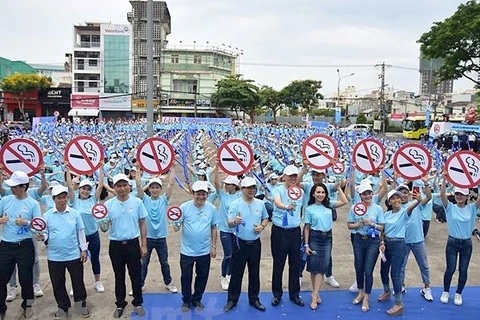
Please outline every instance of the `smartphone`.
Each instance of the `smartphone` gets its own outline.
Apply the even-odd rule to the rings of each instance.
[[[420,193],[420,189],[419,186],[413,186],[413,191],[412,189],[413,194],[418,194]]]

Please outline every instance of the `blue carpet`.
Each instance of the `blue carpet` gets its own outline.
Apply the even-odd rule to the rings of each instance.
[[[264,312],[258,311],[249,305],[246,293],[243,293],[236,308],[227,313],[223,313],[223,307],[226,303],[227,292],[205,293],[202,302],[206,308],[202,311],[197,311],[193,309],[189,312],[181,312],[181,294],[144,294],[144,306],[147,312],[147,316],[141,318],[133,314],[132,319],[176,320],[181,319],[195,320],[220,319],[247,320],[263,319],[303,319],[314,318],[344,320],[355,319],[390,319],[394,318],[401,319],[424,320],[449,320],[476,319],[480,312],[479,298],[480,292],[480,286],[468,286],[463,293],[463,306],[455,306],[453,302],[455,287],[451,288],[450,294],[451,298],[449,304],[442,304],[439,300],[443,288],[433,288],[434,302],[428,302],[419,294],[420,288],[407,288],[408,292],[404,296],[404,315],[397,317],[391,317],[386,314],[386,310],[392,306],[393,301],[380,303],[375,301],[382,290],[373,290],[371,298],[370,311],[365,313],[361,311],[361,305],[352,305],[351,301],[356,295],[347,291],[321,291],[322,302],[316,311],[311,311],[308,305],[310,298],[310,291],[301,291],[301,297],[306,302],[306,307],[299,307],[288,300],[288,292],[284,295],[280,305],[276,307],[271,306],[272,293],[266,292],[260,293],[260,300],[268,309]]]

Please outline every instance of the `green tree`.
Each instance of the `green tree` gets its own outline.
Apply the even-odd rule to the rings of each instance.
[[[312,107],[318,106],[318,100],[323,98],[322,94],[317,91],[322,88],[321,81],[313,80],[295,80],[281,90],[279,94],[280,96],[280,101],[285,104],[290,111],[290,115],[296,112],[299,107],[302,107],[307,113],[311,112]]]
[[[260,98],[260,102],[262,106],[266,107],[266,109],[271,111],[273,115],[273,120],[275,123],[277,122],[276,117],[277,112],[281,109],[282,109],[282,104],[281,104],[279,92],[269,86],[262,86],[260,89],[259,94]]]
[[[5,77],[0,84],[0,88],[5,92],[11,94],[13,98],[17,101],[20,112],[22,113],[23,119],[27,119],[26,118],[24,107],[25,102],[28,98],[26,93],[29,91],[34,89],[39,90],[45,89],[50,87],[52,83],[51,77],[42,76],[38,74],[26,74],[16,73],[8,77]]]
[[[361,124],[367,124],[367,120],[368,121],[366,117],[363,113],[361,113],[357,116],[356,123]]]
[[[417,42],[422,44],[420,48],[422,56],[428,59],[442,58],[445,62],[436,73],[440,81],[457,79],[464,77],[472,81],[479,87],[480,83],[477,79],[473,78],[470,73],[480,71],[479,56],[480,58],[480,3],[477,1],[469,1],[464,4],[460,4],[456,12],[450,17],[440,22],[434,22],[429,32],[424,32]]]
[[[239,111],[247,113],[250,117],[252,123],[260,102],[260,97],[258,93],[259,90],[257,86],[253,84],[252,80],[241,79],[240,75],[236,75],[219,81],[216,86],[217,90],[214,94],[213,92],[211,99],[214,105],[226,107],[230,107],[236,114],[237,120]]]

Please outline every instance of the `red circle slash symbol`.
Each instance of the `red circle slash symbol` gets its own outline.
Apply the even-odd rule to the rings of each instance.
[[[36,231],[41,231],[45,230],[46,226],[46,222],[43,218],[39,217],[38,217],[31,219],[31,229],[35,230]]]
[[[448,158],[445,164],[446,169],[448,174],[447,177],[448,181],[457,187],[462,188],[472,188],[478,186],[480,183],[480,155],[479,155],[472,151],[464,150],[455,153]]]
[[[94,218],[98,219],[102,219],[106,217],[108,212],[106,206],[100,203],[93,205],[91,212]]]
[[[367,208],[365,204],[361,202],[356,204],[353,207],[354,213],[358,216],[362,216],[366,214],[367,210]]]
[[[332,169],[333,173],[338,174],[343,174],[345,170],[345,165],[341,162],[337,161],[332,165]]]
[[[176,221],[180,219],[182,216],[182,212],[179,206],[172,206],[167,210],[167,214],[168,218],[172,221]]]
[[[293,200],[298,200],[300,199],[302,195],[302,191],[300,187],[293,185],[295,186],[290,186],[287,190],[287,194],[290,199]]]

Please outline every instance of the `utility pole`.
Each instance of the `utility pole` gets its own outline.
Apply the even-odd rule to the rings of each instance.
[[[381,68],[381,72],[379,76],[380,81],[381,79],[380,94],[379,100],[380,106],[380,118],[382,122],[381,129],[382,133],[385,133],[386,130],[385,125],[386,113],[385,92],[385,73],[386,67],[390,67],[384,63],[386,62],[382,62],[382,64],[378,64],[374,66],[379,67]]]
[[[147,5],[147,71],[147,90],[146,94],[147,104],[147,137],[153,137],[153,99],[154,95],[153,80],[153,0],[148,0]]]

